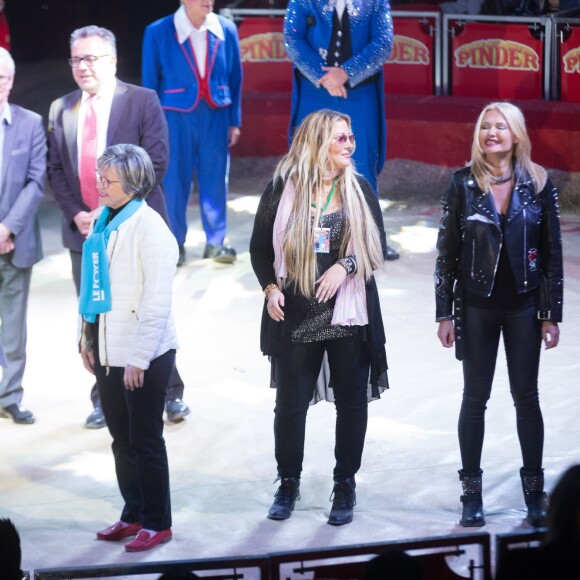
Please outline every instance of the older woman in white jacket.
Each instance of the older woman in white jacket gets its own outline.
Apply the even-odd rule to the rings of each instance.
[[[97,185],[102,209],[83,247],[83,255],[79,309],[83,319],[81,354],[85,367],[96,377],[107,425],[113,438],[113,450],[119,487],[125,503],[119,521],[98,533],[96,538],[106,541],[119,541],[137,535],[124,546],[127,551],[145,551],[172,539],[168,462],[163,432],[163,413],[167,386],[175,363],[176,335],[172,314],[172,285],[178,257],[177,242],[161,217],[143,201],[154,183],[155,176],[150,158],[142,148],[132,145],[118,145],[107,148],[97,162]]]

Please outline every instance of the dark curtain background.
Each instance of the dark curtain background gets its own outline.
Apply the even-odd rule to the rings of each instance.
[[[69,55],[69,36],[74,29],[90,24],[103,26],[113,31],[117,37],[119,61],[119,77],[133,77],[139,76],[142,34],[147,24],[176,10],[179,5],[179,0],[7,0],[5,11],[10,27],[12,43],[12,53],[16,63],[35,62],[47,59],[66,59]]]

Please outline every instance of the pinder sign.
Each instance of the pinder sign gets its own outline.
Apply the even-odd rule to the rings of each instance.
[[[461,68],[469,67],[471,68],[519,70],[536,71],[540,70],[538,54],[528,46],[517,42],[498,39],[486,39],[463,45],[454,51],[455,65]]]
[[[284,45],[283,34],[279,32],[267,32],[256,34],[240,40],[241,58],[242,62],[278,62],[290,60],[285,50]]]
[[[570,50],[562,57],[562,62],[565,73],[573,74],[574,73],[580,73],[580,46]]]
[[[390,64],[417,65],[430,65],[430,57],[429,48],[419,40],[405,36],[399,35],[395,35],[391,54],[387,62]]]
[[[542,42],[531,35],[527,25],[517,24],[499,24],[465,23],[464,28],[452,39],[452,94],[458,96],[480,96],[494,98],[542,98]]]
[[[561,100],[571,102],[580,103],[580,27],[573,26],[569,37],[563,41],[560,48],[561,52],[561,71],[560,69],[561,89],[560,94]]]

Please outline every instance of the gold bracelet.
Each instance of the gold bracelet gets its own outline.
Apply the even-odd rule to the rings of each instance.
[[[268,294],[270,291],[275,289],[280,290],[279,286],[277,284],[274,283],[268,284],[263,290],[264,295],[267,300]]]

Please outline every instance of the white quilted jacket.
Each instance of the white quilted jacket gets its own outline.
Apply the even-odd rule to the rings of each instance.
[[[112,309],[99,317],[99,360],[103,366],[125,367],[129,365],[146,370],[153,359],[178,346],[172,311],[172,292],[178,254],[178,248],[174,236],[158,213],[143,203],[141,207],[115,231],[111,233],[107,247],[111,285]]]

